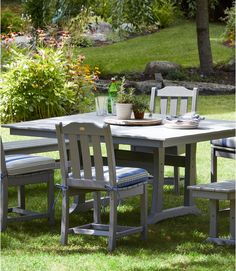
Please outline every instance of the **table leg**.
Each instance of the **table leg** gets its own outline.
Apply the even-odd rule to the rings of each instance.
[[[230,200],[230,239],[236,240],[235,239],[235,200]]]
[[[164,170],[165,148],[159,148],[154,151],[154,173],[152,197],[152,203],[151,212],[148,218],[148,223],[152,224],[166,219],[189,214],[198,214],[200,213],[194,204],[190,191],[187,188],[188,185],[194,185],[196,182],[196,144],[188,144],[186,147],[185,172],[185,183],[184,202],[184,206],[175,207],[163,210],[163,198],[164,190],[163,192],[164,174]]]
[[[194,202],[191,191],[186,188],[190,185],[195,185],[196,183],[196,144],[187,144],[186,147],[186,154],[185,171],[185,175],[184,194],[184,206],[193,206],[194,204]]]
[[[152,214],[158,213],[162,211],[163,207],[163,195],[164,175],[164,165],[165,153],[165,149],[163,148],[159,148],[154,150],[153,157],[154,164],[153,175],[154,176],[153,181],[152,200],[151,213]]]

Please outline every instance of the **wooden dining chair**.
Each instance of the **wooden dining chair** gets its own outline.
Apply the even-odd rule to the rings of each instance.
[[[91,123],[71,123],[64,126],[60,123],[56,128],[60,155],[62,180],[61,187],[63,191],[61,230],[61,244],[66,245],[68,241],[68,233],[82,234],[104,236],[108,237],[108,250],[111,251],[115,249],[116,245],[116,239],[131,234],[141,232],[144,240],[147,236],[147,180],[149,175],[146,170],[139,168],[134,168],[116,167],[113,144],[110,128],[107,124],[101,127]],[[82,192],[93,192],[94,201],[93,216],[93,222],[88,224],[69,228],[69,196],[77,195]],[[136,196],[141,195],[141,226],[134,227],[122,226],[117,226],[117,211],[118,201],[126,197]],[[100,209],[101,205],[100,196],[101,191],[105,191],[109,194],[110,216],[109,225],[101,224]],[[65,138],[69,138],[69,147],[71,163],[70,170],[68,168],[68,160],[65,143]],[[107,166],[104,165],[102,154],[104,149],[107,153]],[[104,141],[103,149],[101,145]],[[80,143],[78,145],[78,138]]]
[[[0,137],[1,153],[1,165],[0,169],[1,175],[1,196],[0,217],[1,231],[5,231],[8,223],[11,222],[15,222],[41,218],[48,218],[50,224],[54,224],[54,212],[53,208],[54,200],[54,176],[55,160],[51,158],[43,156],[30,155],[24,154],[19,154],[5,155],[3,147],[2,139]],[[26,209],[25,198],[25,185],[33,184],[37,184],[39,183],[47,183],[48,187],[48,205],[47,212],[44,213],[31,211]],[[11,187],[18,187],[18,206],[14,207],[9,207],[8,190]],[[19,216],[9,216],[10,213],[14,213]]]
[[[177,116],[182,115],[190,111],[196,112],[197,108],[198,88],[191,90],[181,86],[168,86],[161,89],[154,87],[151,89],[150,104],[149,106],[150,110],[150,114],[155,113],[158,113],[162,115]],[[149,170],[150,173],[153,173],[155,167],[152,155],[147,155],[152,153],[153,149],[149,147],[141,147],[131,146],[131,152],[120,150],[116,150],[116,157],[119,165],[132,165],[132,161],[130,163],[127,159],[128,156],[131,161],[131,157],[133,154],[134,159],[139,159],[141,166]],[[178,169],[179,162],[176,163],[176,156],[185,153],[185,145],[180,145],[166,148],[166,163],[169,165],[174,166],[174,183],[175,193],[179,193],[179,167]],[[157,99],[159,103],[157,112],[156,111]]]

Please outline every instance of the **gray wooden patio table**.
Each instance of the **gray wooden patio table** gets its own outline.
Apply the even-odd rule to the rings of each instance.
[[[155,148],[153,154],[155,164],[152,197],[151,211],[148,220],[150,224],[169,218],[189,214],[195,214],[199,212],[194,203],[191,193],[187,188],[187,186],[196,184],[196,145],[198,142],[221,138],[234,136],[235,132],[235,123],[231,121],[215,120],[202,120],[198,129],[171,129],[167,128],[162,125],[152,126],[118,126],[112,125],[111,128],[114,144],[125,144],[137,146],[142,146]],[[186,144],[186,156],[184,157],[185,169],[184,198],[183,206],[163,210],[163,199],[164,169],[165,147],[175,146],[180,144]],[[18,135],[42,137],[56,138],[55,124],[61,122],[65,124],[72,122],[94,122],[102,124],[104,121],[104,116],[96,116],[95,112],[81,114],[59,117],[2,125],[2,127],[9,128],[12,135]],[[158,118],[161,116],[153,114],[153,118]]]

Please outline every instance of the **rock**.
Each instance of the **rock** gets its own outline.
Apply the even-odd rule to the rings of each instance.
[[[133,24],[129,23],[124,23],[120,25],[120,29],[124,30],[128,32],[132,32],[130,33],[134,32],[134,28]]]
[[[161,73],[155,73],[155,80],[158,82],[163,82],[163,78]]]
[[[177,64],[172,62],[166,61],[152,61],[147,64],[144,72],[147,77],[149,78],[153,78],[156,72],[157,73],[162,73],[160,74],[165,75],[167,74],[171,71],[175,71],[180,70],[181,66]]]
[[[152,86],[153,87],[162,88],[162,82],[158,82],[154,80],[148,80],[144,81],[138,81],[140,82],[131,81],[127,82],[127,84],[130,88],[131,87],[135,88],[136,91],[134,92],[137,94],[146,94],[150,95]]]
[[[217,95],[222,94],[231,94],[235,93],[235,86],[233,85],[218,84],[214,83],[199,82],[177,81],[163,80],[163,82],[158,82],[154,80],[138,81],[128,81],[127,79],[127,87],[131,87],[135,88],[135,93],[138,94],[145,94],[150,95],[151,89],[152,87],[156,87],[161,88],[165,86],[183,86],[189,89],[194,89],[192,88],[197,87],[199,89],[200,95],[217,94]],[[96,83],[97,92],[107,94],[108,90],[108,87],[110,83],[110,80],[98,80]]]
[[[112,28],[111,24],[104,22],[99,22],[97,23],[92,23],[89,27],[90,32],[95,33],[107,33],[105,34],[112,32]]]
[[[204,95],[209,94],[223,94],[221,95],[227,94],[231,94],[235,93],[235,86],[231,85],[219,84],[215,83],[197,82],[178,81],[163,80],[164,86],[183,86],[189,89],[194,89],[192,88],[197,87],[200,93],[200,94]]]
[[[223,68],[225,71],[234,72],[235,70],[235,58],[232,58],[228,63],[223,66]]]

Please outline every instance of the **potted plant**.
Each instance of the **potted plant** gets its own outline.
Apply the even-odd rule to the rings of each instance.
[[[135,119],[142,119],[144,118],[144,114],[147,109],[148,111],[148,104],[146,100],[141,99],[141,97],[136,96],[133,101],[133,108],[132,106],[133,110]]]
[[[125,89],[125,77],[123,77],[120,85],[118,89],[118,91],[116,99],[116,111],[117,119],[129,119],[131,118],[133,99],[133,95],[134,89],[131,88]]]

